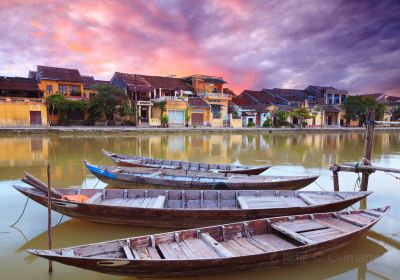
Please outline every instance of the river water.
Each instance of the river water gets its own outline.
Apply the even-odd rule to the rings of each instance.
[[[331,164],[360,161],[363,151],[363,134],[358,132],[332,133],[275,133],[233,134],[198,133],[180,134],[109,134],[52,136],[21,135],[15,136],[0,136],[0,279],[131,279],[127,277],[111,276],[54,263],[54,272],[50,276],[47,271],[47,261],[27,254],[25,250],[29,248],[47,248],[47,209],[29,200],[24,216],[14,228],[9,227],[19,217],[27,199],[12,188],[12,184],[22,184],[19,180],[25,170],[46,181],[46,164],[50,161],[53,187],[76,186],[90,188],[102,188],[106,186],[86,172],[81,160],[85,159],[93,163],[112,163],[105,159],[100,150],[106,149],[114,152],[183,160],[227,163],[258,164],[273,164],[272,168],[264,173],[274,175],[285,175],[318,174],[321,178],[304,190],[333,190],[331,175],[328,168]],[[400,271],[399,263],[400,255],[400,180],[381,171],[370,176],[369,189],[375,192],[368,197],[367,204],[369,208],[391,205],[393,209],[365,237],[356,240],[351,245],[332,254],[299,264],[241,273],[220,277],[207,277],[207,279],[310,279],[398,279]],[[61,223],[53,229],[53,247],[64,247],[113,239],[161,232],[166,230],[97,224],[62,217],[57,213],[52,213],[53,225]],[[400,132],[376,132],[373,153],[373,161],[377,166],[400,167]],[[353,191],[358,176],[352,173],[340,173],[341,191]]]

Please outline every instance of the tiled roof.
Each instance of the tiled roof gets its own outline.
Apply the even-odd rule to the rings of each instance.
[[[122,79],[127,86],[131,86],[135,85],[138,87],[149,87],[155,89],[159,89],[159,88],[171,90],[180,90],[180,89],[188,91],[193,91],[192,87],[185,83],[185,81],[179,78],[168,77],[154,76],[141,75],[137,74],[132,74],[116,72],[115,75]]]
[[[339,110],[336,106],[332,105],[322,105],[321,107],[323,111],[328,112],[332,112],[336,113],[340,112],[340,108]]]
[[[266,91],[275,97],[284,99],[285,101],[290,102],[304,102],[304,98],[302,98],[302,94],[301,94],[297,92],[301,92],[303,90],[291,89],[283,89],[275,88],[271,90],[267,89],[265,89]]]
[[[400,103],[400,97],[396,96],[388,96],[387,99],[389,102],[393,104],[394,103]]]
[[[180,89],[188,91],[193,91],[193,88],[190,86],[183,80],[179,78],[166,77],[156,76],[151,76],[139,75],[142,77],[150,84],[152,88],[160,88],[172,90],[180,90]]]
[[[45,66],[39,66],[41,65],[37,66],[37,75],[39,80],[54,80],[58,81],[75,82],[83,82],[79,70],[75,69],[62,68]]]
[[[97,80],[95,80],[93,76],[90,76],[82,75],[83,84],[85,89],[89,89],[94,85],[108,85],[109,83],[109,81]]]
[[[0,77],[0,90],[11,90],[32,91],[39,91],[38,87],[34,79],[33,78],[13,77]]]
[[[82,77],[84,88],[87,89],[91,88],[95,83],[94,77],[93,76],[89,76],[83,75],[80,77]]]
[[[267,94],[267,99],[265,99],[265,93],[254,91],[245,90],[242,94],[238,96],[233,98],[232,102],[238,106],[243,109],[250,110],[255,110],[258,112],[265,112],[267,111],[267,107],[271,105],[271,102],[268,102],[269,98]],[[264,102],[259,102],[260,99],[264,100],[262,101]]]
[[[277,109],[280,110],[287,112],[291,112],[299,108],[300,107],[285,105],[275,105],[279,108]]]
[[[36,71],[34,71],[30,70],[28,73],[28,77],[31,78],[32,78],[36,80]]]
[[[197,108],[210,108],[210,106],[205,100],[200,97],[189,97],[188,99],[188,103],[190,107]]]

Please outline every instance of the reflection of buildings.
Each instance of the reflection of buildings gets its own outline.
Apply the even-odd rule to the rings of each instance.
[[[274,133],[268,134],[217,134],[191,133],[189,134],[154,134],[130,136],[124,135],[114,135],[98,137],[93,136],[31,137],[6,137],[0,138],[0,166],[3,170],[0,174],[0,179],[11,179],[21,178],[25,169],[45,181],[46,176],[46,162],[50,160],[52,172],[52,181],[54,186],[66,187],[72,185],[81,185],[84,178],[89,175],[82,164],[82,160],[86,159],[94,163],[112,164],[105,159],[100,150],[102,148],[119,153],[147,156],[170,159],[194,161],[227,163],[238,162],[246,164],[300,165],[309,168],[325,168],[334,163],[359,161],[363,153],[363,133],[344,133],[278,134]],[[387,154],[400,149],[400,137],[398,133],[376,133],[373,151],[375,157]]]

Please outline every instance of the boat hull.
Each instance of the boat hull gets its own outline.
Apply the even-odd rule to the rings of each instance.
[[[114,173],[110,172],[106,169],[100,168],[96,166],[85,163],[86,166],[90,172],[100,180],[115,188],[144,188],[167,189],[201,189],[205,190],[218,188],[218,182],[176,180],[163,178],[149,177],[127,174]],[[222,180],[223,184],[227,189],[234,190],[244,190],[248,189],[255,190],[298,190],[310,184],[316,180],[319,176],[295,176],[291,177],[287,176],[281,176],[285,179],[274,181],[256,181],[251,177],[236,181]],[[224,176],[219,176],[219,178],[224,179]]]
[[[68,202],[58,199],[52,199],[52,210],[70,217],[93,222],[137,226],[168,228],[187,228],[200,227],[226,223],[280,216],[285,216],[297,214],[309,214],[317,212],[324,212],[339,211],[348,207],[370,194],[367,191],[364,195],[327,204],[302,207],[270,208],[268,209],[197,209],[145,208],[116,206],[96,204],[89,204],[73,202]],[[32,189],[15,186],[16,189],[33,200],[42,205],[47,207],[48,200],[46,195],[32,192]]]
[[[244,256],[207,259],[185,260],[145,260],[141,259],[137,260],[97,258],[66,257],[42,250],[29,250],[30,253],[55,261],[68,265],[103,273],[119,275],[142,277],[180,277],[216,275],[281,265],[301,263],[308,260],[328,254],[346,246],[363,235],[381,219],[377,218],[374,222],[336,238],[313,244],[296,247],[291,249],[261,253]],[[226,228],[231,225],[225,225]]]

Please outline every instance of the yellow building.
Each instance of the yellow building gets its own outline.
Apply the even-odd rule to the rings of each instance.
[[[17,127],[25,126],[47,126],[47,117],[46,106],[44,103],[42,98],[43,94],[38,88],[34,80],[30,78],[12,77],[0,77],[0,126],[19,126]]]
[[[211,107],[211,113],[208,122],[212,127],[219,127],[228,126],[230,118],[228,111],[228,104],[232,99],[232,94],[228,93],[224,93],[224,84],[226,83],[222,77],[218,77],[205,75],[200,75],[199,74],[188,76],[183,78],[186,82],[192,86],[199,97],[203,98]]]

